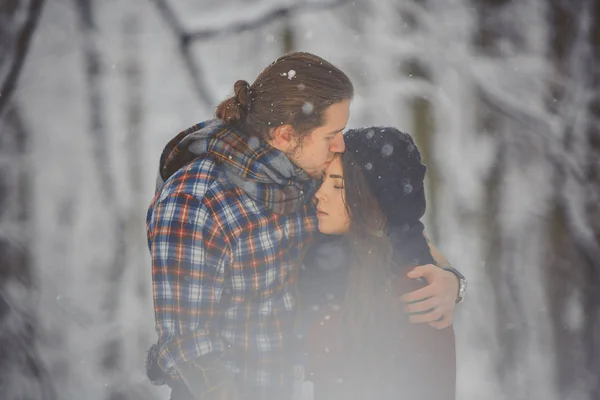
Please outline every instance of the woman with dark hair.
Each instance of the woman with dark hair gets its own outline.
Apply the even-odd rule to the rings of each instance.
[[[314,383],[316,399],[403,399],[430,400],[453,399],[455,395],[455,348],[453,327],[438,330],[422,324],[411,324],[399,309],[398,295],[410,292],[426,284],[405,277],[416,265],[435,264],[420,220],[424,214],[426,206],[423,181],[427,170],[421,161],[420,153],[410,135],[388,127],[353,129],[344,135],[346,151],[335,157],[325,172],[322,184],[316,195],[318,202],[318,227],[321,232],[330,235],[344,235],[347,264],[334,278],[328,281],[327,296],[322,299],[312,297],[314,304],[304,303],[310,314],[305,348],[308,356],[306,379]],[[426,300],[420,310],[424,311],[435,306]]]

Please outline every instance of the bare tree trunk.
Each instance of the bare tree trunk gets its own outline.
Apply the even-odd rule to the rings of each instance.
[[[99,28],[96,21],[96,11],[95,6],[99,4],[93,0],[75,0],[79,15],[79,24],[84,48],[83,48],[87,85],[89,121],[89,131],[92,141],[92,149],[96,175],[99,181],[100,195],[103,202],[103,212],[109,216],[113,234],[106,238],[113,252],[109,257],[109,264],[104,268],[108,271],[105,283],[107,290],[103,306],[105,323],[112,328],[104,343],[100,345],[101,353],[99,354],[101,366],[107,375],[118,381],[123,371],[123,340],[120,323],[118,319],[118,311],[121,304],[121,281],[126,269],[127,250],[126,221],[116,194],[116,186],[112,160],[110,155],[109,134],[106,127],[106,107],[104,95],[104,73],[102,56],[98,43]],[[124,398],[118,387],[107,385],[107,398],[111,400],[120,400]]]
[[[12,94],[15,88],[28,51],[31,40],[36,29],[39,18],[44,4],[44,0],[32,0],[28,1],[18,0],[3,0],[0,5],[0,118],[8,105]]]
[[[556,379],[560,398],[579,399],[597,399],[600,394],[597,373],[600,367],[599,319],[600,295],[597,288],[600,284],[600,196],[599,167],[597,161],[600,155],[598,120],[600,115],[598,99],[593,97],[600,89],[597,67],[600,62],[600,0],[564,2],[558,0],[549,2],[547,17],[549,58],[547,62],[558,74],[548,83],[550,96],[546,99],[548,116],[557,116],[561,124],[558,134],[547,133],[542,144],[537,146],[546,156],[545,162],[551,165],[554,191],[549,212],[543,216],[547,219],[547,235],[542,237],[545,262],[542,281],[534,283],[545,286],[556,361]],[[497,371],[502,381],[508,386],[512,379],[511,373],[519,362],[523,348],[519,345],[528,334],[527,315],[521,313],[521,308],[510,305],[526,304],[529,299],[516,297],[519,292],[516,288],[525,277],[506,275],[506,270],[501,253],[512,247],[516,254],[520,246],[503,235],[499,216],[502,181],[507,173],[507,165],[522,157],[515,154],[515,143],[501,147],[489,179],[488,194],[488,212],[492,219],[488,221],[489,245],[487,258],[490,281],[495,283],[496,310],[498,323],[498,336],[503,353],[497,364]],[[506,31],[493,19],[509,1],[489,0],[479,5],[480,24],[475,42],[481,52],[493,57]],[[503,123],[510,123],[518,129],[519,121],[524,122],[522,111],[505,107],[486,96],[482,96],[484,105],[479,115],[482,124],[491,136],[502,134],[498,128]],[[543,123],[532,129],[538,132],[547,131]],[[525,147],[523,154],[531,155]]]
[[[284,19],[282,30],[281,36],[282,34],[282,50],[283,54],[291,52],[296,50],[296,43],[295,32],[294,27],[291,21],[289,16]]]
[[[126,176],[130,197],[125,209],[125,240],[127,244],[125,250],[127,270],[122,273],[125,278],[113,283],[111,297],[124,303],[133,302],[137,304],[139,309],[143,309],[153,302],[150,296],[148,281],[142,278],[147,276],[147,265],[143,256],[146,252],[145,223],[145,210],[147,206],[147,199],[144,195],[143,186],[144,145],[143,128],[144,115],[143,102],[143,63],[141,57],[140,34],[140,17],[135,11],[131,11],[123,18],[121,33],[122,39],[123,69],[122,80],[125,91],[124,113],[126,138],[125,142]],[[115,340],[114,346],[123,352],[120,366],[123,370],[120,376],[115,377],[115,389],[111,395],[111,399],[125,398],[129,400],[151,398],[146,388],[136,385],[132,386],[130,380],[131,372],[140,367],[140,355],[146,353],[152,331],[139,328],[135,335],[124,335],[121,341]],[[123,317],[119,311],[115,315],[121,322]],[[136,277],[132,279],[125,275],[132,275]],[[123,285],[124,282],[129,282],[130,286]]]
[[[129,186],[131,190],[131,199],[128,209],[126,221],[127,242],[129,243],[128,254],[128,263],[133,266],[136,273],[145,274],[147,270],[146,265],[141,256],[146,252],[145,231],[145,210],[147,206],[142,183],[144,179],[144,158],[143,123],[144,119],[143,106],[142,80],[143,76],[140,49],[140,22],[137,14],[132,13],[124,20],[123,31],[123,51],[125,55],[124,84],[126,91],[125,116],[126,120],[125,124],[127,133],[126,156],[129,168]],[[136,279],[137,286],[128,290],[135,290],[137,297],[142,301],[151,301],[147,283],[142,279]],[[140,337],[137,344],[144,346],[147,341]],[[147,348],[140,348],[142,355]]]
[[[31,195],[30,189],[31,179],[28,158],[28,134],[15,106],[11,106],[6,113],[0,129],[0,204],[0,391],[3,399],[9,400],[32,399],[49,400],[54,398],[53,389],[37,349],[36,288],[31,257],[30,205]]]
[[[107,207],[111,207],[115,198],[115,188],[113,176],[111,172],[111,165],[108,144],[108,135],[105,122],[105,107],[103,91],[103,62],[98,44],[98,38],[99,28],[95,20],[95,0],[75,0],[78,11],[80,32],[83,45],[84,60],[86,71],[87,91],[89,107],[89,134],[91,135],[93,156],[99,181],[101,197]]]
[[[26,56],[31,38],[35,30],[43,2],[34,0],[29,2],[10,0],[0,3],[0,394],[5,400],[33,399],[54,399],[54,394],[52,386],[37,350],[36,289],[36,279],[32,266],[30,218],[31,184],[29,154],[29,134],[15,104],[10,100]]]
[[[553,100],[548,102],[564,120],[564,134],[562,154],[577,161],[571,164],[555,163],[555,180],[556,185],[550,245],[548,282],[552,290],[549,300],[552,304],[559,362],[559,380],[563,398],[588,399],[597,399],[600,394],[600,384],[597,373],[600,367],[600,293],[597,289],[600,285],[600,167],[597,161],[600,157],[599,101],[596,94],[600,91],[600,74],[596,68],[600,63],[600,0],[581,0],[568,3],[551,1],[550,23],[555,27],[552,38],[553,62],[563,79],[552,87]]]
[[[412,99],[411,103],[415,140],[422,154],[423,160],[427,167],[426,193],[429,204],[434,205],[441,200],[439,196],[440,181],[438,168],[435,162],[434,149],[436,131],[434,115],[431,102],[422,96],[417,96]],[[421,79],[431,83],[431,78],[425,69],[416,61],[407,63],[401,71],[406,75],[405,79]],[[436,243],[439,239],[439,235],[436,223],[432,224],[427,227],[427,235]],[[433,206],[428,208],[429,219],[433,221],[437,221],[436,214],[437,207]]]

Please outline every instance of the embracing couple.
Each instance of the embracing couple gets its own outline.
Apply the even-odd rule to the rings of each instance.
[[[153,383],[170,385],[172,400],[238,399],[253,400],[290,400],[294,379],[301,377],[313,386],[315,399],[453,399],[455,395],[455,354],[452,318],[455,304],[463,299],[466,281],[427,240],[421,220],[425,211],[424,181],[426,170],[412,137],[390,126],[345,130],[354,91],[350,78],[326,60],[308,53],[289,53],[268,66],[251,85],[244,81],[234,83],[235,95],[218,105],[215,119],[200,123],[178,134],[166,146],[161,157],[156,194],[147,213],[147,236],[152,259],[153,294],[158,341],[148,352],[147,373]],[[308,251],[334,235],[341,235],[344,243],[344,266],[333,281],[304,260]],[[310,308],[305,306],[317,301],[310,289],[329,281],[338,298]]]

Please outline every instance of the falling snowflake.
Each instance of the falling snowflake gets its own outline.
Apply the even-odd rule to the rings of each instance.
[[[296,71],[292,69],[288,71],[287,75],[289,80],[293,79],[296,75]]]
[[[366,135],[367,140],[368,139],[372,139],[374,135],[374,131],[373,130],[369,130]]]
[[[383,157],[387,157],[391,156],[394,150],[394,147],[390,144],[385,144],[382,148],[381,152]]]
[[[404,193],[406,194],[410,194],[413,190],[413,186],[409,183],[405,183],[404,188]]]
[[[373,166],[372,165],[370,162],[366,164],[365,167],[367,170],[371,170]]]
[[[302,109],[303,113],[308,115],[312,113],[314,109],[314,105],[310,102],[305,102],[302,107]]]
[[[254,136],[253,136],[249,138],[248,143],[249,147],[253,148],[251,149],[256,149],[259,147],[260,143],[258,138]]]

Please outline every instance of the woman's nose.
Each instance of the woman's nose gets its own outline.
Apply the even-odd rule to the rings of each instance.
[[[335,153],[343,153],[345,150],[345,145],[342,132],[339,132],[333,139],[330,144],[329,151]]]
[[[316,199],[320,202],[322,202],[324,198],[323,193],[322,187],[320,187],[318,191],[315,194]]]

